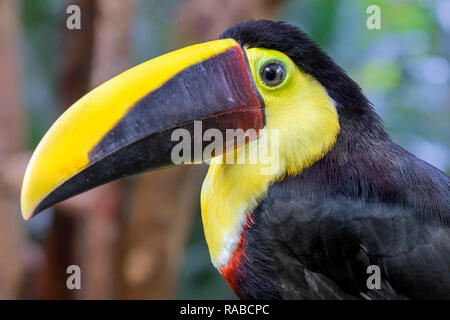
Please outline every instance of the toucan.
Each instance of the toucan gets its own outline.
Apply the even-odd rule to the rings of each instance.
[[[209,170],[202,185],[201,198],[202,221],[212,263],[240,299],[450,299],[450,182],[446,174],[408,152],[390,139],[374,109],[357,84],[312,40],[301,30],[287,23],[264,20],[249,20],[230,27],[217,40],[191,46],[152,59],[122,73],[91,91],[74,104],[54,123],[34,151],[25,174],[21,194],[22,216],[27,219],[63,200],[110,181],[144,171],[190,163],[209,162]],[[185,132],[193,136],[190,146],[201,150],[191,154],[184,148],[188,161],[173,161],[174,152]],[[205,159],[204,152],[214,137],[224,142]],[[237,143],[238,138],[227,138],[229,130],[244,133],[243,143]],[[266,155],[250,161],[252,155],[257,155],[264,149]],[[200,134],[195,133],[198,122],[202,125]],[[251,129],[256,135],[245,135]],[[204,139],[196,142],[195,135]]]

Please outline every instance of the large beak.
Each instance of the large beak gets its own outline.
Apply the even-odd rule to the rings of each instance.
[[[135,67],[104,83],[83,97],[68,109],[52,126],[37,147],[26,170],[21,193],[21,206],[23,217],[27,219],[47,208],[70,197],[110,181],[144,171],[173,165],[171,150],[179,141],[172,141],[171,134],[175,129],[184,128],[192,133],[194,120],[202,120],[202,131],[213,128],[223,131],[227,129],[261,129],[264,119],[263,102],[253,82],[244,51],[237,42],[231,39],[225,39],[192,46],[166,54]],[[192,158],[193,161],[206,160]]]

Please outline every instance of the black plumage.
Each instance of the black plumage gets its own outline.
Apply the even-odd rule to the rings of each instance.
[[[244,22],[228,29],[220,38],[235,38],[243,47],[258,47],[278,50],[286,54],[302,70],[310,74],[322,84],[336,104],[341,129],[334,147],[320,160],[297,176],[288,177],[270,187],[266,196],[252,214],[243,245],[245,255],[237,273],[236,293],[242,298],[326,298],[379,298],[450,299],[450,184],[448,176],[405,150],[392,141],[384,130],[381,122],[357,84],[300,30],[285,23],[260,20]],[[381,289],[368,289],[366,283],[368,276],[366,270],[369,265],[379,265],[382,275]]]

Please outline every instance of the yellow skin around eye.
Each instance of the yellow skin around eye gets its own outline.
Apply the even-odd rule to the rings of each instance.
[[[323,157],[334,144],[340,128],[336,109],[333,102],[322,85],[311,76],[303,72],[284,54],[278,51],[260,48],[248,48],[246,52],[254,81],[265,102],[265,109],[267,134],[250,143],[236,152],[242,152],[246,149],[255,152],[259,144],[265,143],[270,151],[272,145],[270,130],[274,129],[278,130],[279,170],[270,174],[261,174],[261,166],[257,164],[220,164],[220,157],[212,159],[208,173],[203,184],[201,197],[202,215],[206,238],[213,264],[219,269],[225,265],[237,244],[246,218],[265,195],[269,186],[287,175],[296,175]],[[269,61],[280,61],[285,67],[286,73],[284,81],[278,86],[270,87],[264,84],[260,77],[260,68]]]
[[[266,104],[266,128],[271,129],[278,129],[280,140],[280,157],[285,167],[287,174],[297,174],[321,158],[333,145],[340,128],[336,109],[333,102],[321,84],[311,76],[300,70],[289,57],[279,51],[259,48],[252,48],[246,50],[254,80]],[[260,68],[268,61],[279,61],[285,66],[286,72],[285,80],[278,87],[269,87],[264,84],[259,75]]]

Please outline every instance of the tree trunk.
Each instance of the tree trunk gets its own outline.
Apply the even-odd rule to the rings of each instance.
[[[19,163],[23,163],[23,157],[20,153],[24,147],[24,119],[21,98],[21,87],[19,77],[20,72],[19,49],[20,29],[19,31],[17,3],[12,0],[0,0],[0,116],[0,226],[4,226],[0,234],[0,299],[14,299],[19,297],[25,278],[25,232],[18,207],[20,184],[22,174]]]
[[[74,299],[75,291],[68,290],[66,283],[67,277],[66,270],[69,265],[78,264],[79,259],[76,254],[82,217],[78,207],[70,206],[71,201],[55,206],[53,219],[48,236],[44,244],[45,258],[41,266],[34,266],[31,276],[31,298],[42,299]],[[61,29],[64,33],[63,44],[61,51],[62,60],[59,92],[58,92],[60,108],[58,112],[62,113],[89,90],[89,80],[94,33],[94,23],[96,8],[96,1],[88,0],[67,1],[67,6],[73,4],[79,6],[81,11],[81,30],[70,30],[66,28],[65,19],[61,19]],[[64,17],[65,9],[62,15]]]
[[[124,190],[125,181],[121,180],[103,186],[92,191],[96,199],[90,203],[88,213],[85,217],[85,227],[83,231],[80,255],[82,263],[83,281],[83,287],[79,298],[88,299],[110,299],[119,298],[119,288],[121,248],[123,230],[126,194]],[[91,89],[129,68],[130,64],[129,58],[130,34],[134,19],[136,1],[110,0],[98,0],[97,16],[95,23],[94,48],[91,79],[90,83]]]

